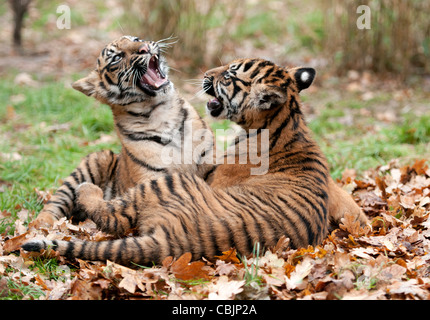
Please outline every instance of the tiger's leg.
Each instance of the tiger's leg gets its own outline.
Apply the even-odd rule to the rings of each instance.
[[[81,206],[102,231],[119,236],[131,227],[139,226],[139,237],[128,237],[111,241],[85,244],[85,250],[76,250],[77,256],[84,259],[101,260],[107,259],[120,263],[128,263],[132,262],[144,265],[152,261],[160,264],[166,256],[173,256],[178,257],[186,252],[191,252],[193,259],[198,259],[203,256],[210,257],[227,250],[232,246],[236,245],[242,253],[249,253],[252,249],[254,239],[243,233],[248,231],[242,228],[245,216],[239,213],[231,213],[237,209],[233,206],[230,211],[218,203],[224,198],[219,198],[204,180],[193,179],[191,175],[176,174],[173,176],[167,175],[155,180],[150,180],[130,189],[119,198],[108,200],[103,200],[101,188],[89,183],[81,184],[77,191],[77,199]],[[68,253],[69,242],[60,241],[54,245],[61,254]],[[276,231],[266,233],[270,239],[282,230],[278,225]],[[92,256],[86,254],[86,248],[95,248],[91,252]],[[74,243],[75,248],[82,248],[82,243]],[[42,241],[36,240],[34,245],[40,246]],[[275,245],[277,241],[273,240],[271,244]],[[218,218],[217,212],[222,213]],[[236,232],[239,228],[243,232]],[[219,190],[220,195],[225,193]],[[217,236],[221,237],[218,242]]]
[[[99,186],[104,187],[114,171],[119,157],[111,151],[99,151],[91,154],[85,157],[78,166],[57,190],[41,211],[33,224],[34,227],[38,228],[44,226],[51,226],[54,222],[63,217],[72,218],[79,220],[86,218],[76,206],[76,188],[82,183],[89,182]]]
[[[100,229],[117,235],[131,227],[138,226],[140,236],[149,235],[157,240],[157,246],[163,244],[171,256],[190,251],[195,259],[203,255],[209,257],[234,245],[241,254],[249,254],[253,249],[254,244],[258,242],[267,247],[274,246],[283,235],[291,239],[291,245],[296,248],[309,245],[315,245],[322,242],[328,231],[325,205],[321,195],[323,190],[316,189],[315,193],[305,192],[300,196],[286,193],[278,196],[257,187],[232,187],[225,189],[214,189],[201,179],[193,175],[175,173],[154,180],[150,180],[130,189],[119,198],[107,201],[103,199],[101,190],[92,184],[82,184],[78,190],[78,202]],[[159,237],[153,234],[158,229],[161,233]],[[312,206],[308,203],[319,203]]]
[[[104,199],[102,189],[96,185],[91,183],[81,183],[77,189],[77,203],[86,216],[94,221],[99,229],[105,232],[118,236],[122,236],[129,230],[136,226],[137,218],[137,194],[139,189],[144,187],[141,185],[130,189],[119,197],[108,201]]]
[[[328,209],[330,224],[331,229],[337,228],[342,219],[345,215],[349,214],[353,215],[362,227],[368,225],[369,225],[369,220],[359,206],[355,202],[350,194],[349,194],[334,182],[333,179],[329,179],[328,188],[329,201],[328,205]]]

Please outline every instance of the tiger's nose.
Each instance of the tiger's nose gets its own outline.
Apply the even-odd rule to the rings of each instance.
[[[138,52],[143,54],[144,53],[148,53],[150,50],[148,45],[147,44],[143,44],[138,50]]]
[[[222,66],[220,67],[215,68],[205,71],[207,72],[203,75],[207,78],[211,80],[213,80],[215,77],[216,76],[227,70],[227,68],[226,66]]]
[[[213,81],[214,80],[214,76],[212,75],[207,72],[204,74],[204,78],[209,79],[207,80]]]

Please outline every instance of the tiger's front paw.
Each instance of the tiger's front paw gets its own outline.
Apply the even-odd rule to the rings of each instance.
[[[58,221],[58,219],[50,213],[42,210],[34,221],[29,224],[29,228],[41,229],[42,228],[49,228],[53,226],[56,221]]]
[[[77,201],[79,208],[84,211],[90,214],[96,212],[99,207],[100,201],[103,201],[103,193],[102,189],[95,185],[91,183],[83,183],[78,186],[76,191]]]

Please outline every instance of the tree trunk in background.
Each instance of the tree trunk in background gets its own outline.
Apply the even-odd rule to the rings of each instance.
[[[22,35],[21,37],[24,16],[28,9],[31,0],[9,0],[9,3],[13,12],[14,18],[14,23],[13,38],[12,37],[14,49],[15,48],[18,52],[21,52],[22,46]]]

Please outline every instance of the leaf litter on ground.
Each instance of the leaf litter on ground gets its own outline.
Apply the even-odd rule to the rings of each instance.
[[[51,228],[35,228],[32,222],[26,223],[35,218],[35,213],[19,208],[12,235],[7,229],[0,236],[0,299],[16,296],[22,299],[158,299],[270,299],[274,300],[291,299],[323,300],[328,299],[426,299],[430,298],[430,181],[430,170],[425,160],[419,160],[409,166],[401,166],[395,159],[386,165],[367,171],[358,179],[355,171],[348,168],[337,182],[351,194],[369,218],[370,226],[361,227],[351,215],[345,215],[338,228],[330,233],[321,245],[314,247],[291,249],[287,238],[282,238],[275,247],[259,250],[249,257],[242,257],[232,248],[211,260],[203,259],[192,261],[191,252],[176,258],[167,257],[161,265],[145,266],[123,266],[110,261],[102,262],[93,262],[77,259],[69,260],[50,250],[35,254],[23,251],[20,247],[23,242],[31,238],[102,241],[113,237],[98,230],[93,222],[88,220],[75,225],[63,217]],[[55,276],[36,267],[39,262],[56,260]],[[43,202],[50,199],[49,191],[34,190]],[[8,212],[2,212],[2,217],[9,218]]]

